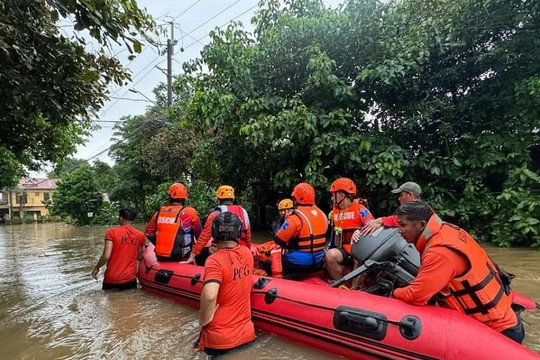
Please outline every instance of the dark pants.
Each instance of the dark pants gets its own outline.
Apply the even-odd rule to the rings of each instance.
[[[521,319],[519,314],[517,312],[516,315],[518,321],[516,325],[501,332],[502,334],[515,341],[521,344],[524,338],[525,334],[524,327]]]
[[[241,349],[246,347],[253,343],[254,340],[247,343],[240,345],[239,346],[227,349],[216,349],[205,347],[204,351],[209,357],[213,359],[217,357],[225,354],[231,351]]]
[[[123,290],[136,289],[137,287],[137,281],[135,278],[134,280],[126,283],[117,284],[103,283],[102,288],[104,290]]]

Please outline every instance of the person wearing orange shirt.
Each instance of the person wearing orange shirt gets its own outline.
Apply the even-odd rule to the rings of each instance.
[[[185,262],[200,265],[204,265],[206,260],[216,249],[212,244],[212,235],[211,237],[212,224],[215,219],[220,213],[227,212],[231,212],[237,215],[241,220],[243,225],[241,234],[239,240],[239,244],[245,246],[249,249],[251,246],[251,227],[249,217],[247,211],[240,205],[234,204],[235,196],[234,188],[228,185],[222,185],[216,190],[216,195],[218,206],[211,211],[207,217],[204,227],[201,234],[197,239],[196,243],[190,256]]]
[[[204,351],[211,356],[218,356],[251,343],[255,338],[254,324],[251,320],[251,299],[252,275],[254,263],[253,256],[249,248],[238,244],[243,231],[243,222],[236,214],[229,212],[221,212],[212,223],[212,236],[217,246],[217,251],[207,258],[204,270],[204,284],[201,292],[199,322],[202,328],[199,339],[195,344],[195,351]]]
[[[300,183],[296,185],[291,194],[296,208],[290,214],[286,215],[285,221],[279,230],[275,233],[274,238],[275,243],[283,248],[282,265],[283,276],[285,277],[299,273],[315,271],[321,269],[323,264],[326,244],[326,235],[328,224],[328,218],[315,204],[315,191],[311,185],[307,183]]]
[[[414,243],[421,255],[421,263],[417,277],[408,286],[394,290],[393,297],[414,305],[425,305],[434,298],[440,305],[455,310],[472,317],[515,341],[521,343],[525,335],[521,319],[511,308],[513,296],[508,285],[503,282],[499,269],[477,242],[464,230],[456,226],[442,221],[429,206],[419,200],[400,205],[396,212],[398,217],[399,231],[407,242]]]
[[[329,244],[325,256],[327,270],[331,277],[335,280],[341,279],[343,275],[343,265],[348,266],[351,268],[355,265],[351,255],[351,239],[354,231],[366,225],[366,223],[374,219],[370,211],[357,200],[353,200],[357,192],[356,186],[352,180],[348,178],[338,178],[332,184],[329,190],[332,194],[331,201],[332,199],[333,209],[329,216],[331,223],[331,232]]]
[[[352,243],[357,242],[361,236],[368,236],[370,235],[382,226],[387,227],[398,227],[399,225],[397,220],[397,216],[394,214],[389,216],[376,218],[376,219],[368,221],[364,227],[354,232],[352,236]],[[410,201],[421,201],[422,188],[417,183],[413,182],[405,182],[396,189],[390,191],[395,194],[399,194],[398,199],[399,205]]]
[[[168,190],[169,200],[169,205],[162,206],[159,211],[154,214],[147,225],[145,232],[149,241],[155,245],[155,252],[159,261],[180,261],[188,257],[191,251],[196,238],[200,236],[202,229],[201,222],[196,210],[193,207],[185,206],[185,202],[188,197],[187,189],[183,183],[173,183]]]
[[[132,289],[137,287],[136,273],[137,263],[142,257],[142,251],[145,244],[145,237],[143,233],[131,226],[136,217],[135,211],[128,209],[121,209],[119,212],[119,227],[108,229],[105,235],[105,244],[103,252],[95,267],[92,272],[92,277],[97,279],[100,269],[103,265],[107,264],[102,287],[105,290],[115,289],[120,290]]]

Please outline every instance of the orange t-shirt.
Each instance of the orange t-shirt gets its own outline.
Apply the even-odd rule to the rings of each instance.
[[[108,229],[105,235],[105,241],[111,241],[113,244],[111,255],[108,261],[104,277],[104,283],[111,284],[121,284],[133,281],[136,277],[136,262],[139,248],[145,245],[145,237],[142,232],[128,225]]]
[[[205,268],[204,283],[215,282],[220,284],[217,297],[217,303],[218,307],[211,322],[202,328],[199,344],[199,348],[228,349],[233,348],[249,342],[255,339],[254,325],[251,319],[251,295],[253,263],[253,256],[250,250],[244,246],[237,246],[232,249],[221,249],[209,257],[206,262]]]

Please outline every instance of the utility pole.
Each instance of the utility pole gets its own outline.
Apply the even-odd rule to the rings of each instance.
[[[172,57],[174,53],[174,46],[178,42],[174,38],[174,21],[171,21],[171,39],[167,39],[167,91],[168,97],[167,104],[169,108],[172,104]]]

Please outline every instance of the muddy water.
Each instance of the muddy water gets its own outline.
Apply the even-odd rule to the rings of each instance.
[[[198,334],[197,314],[195,310],[138,290],[123,292],[104,292],[100,290],[100,283],[91,278],[90,273],[102,251],[105,228],[93,227],[78,228],[60,224],[35,224],[16,226],[0,226],[0,266],[3,270],[0,277],[0,358],[11,359],[204,359],[203,354],[193,354],[190,349]],[[488,249],[490,253],[498,263],[518,276],[513,287],[528,296],[540,301],[540,252],[533,250]],[[259,332],[256,343],[248,349],[222,359],[333,359],[331,355],[308,348]],[[527,313],[524,317],[527,333],[525,345],[540,353],[540,312],[536,314]]]

